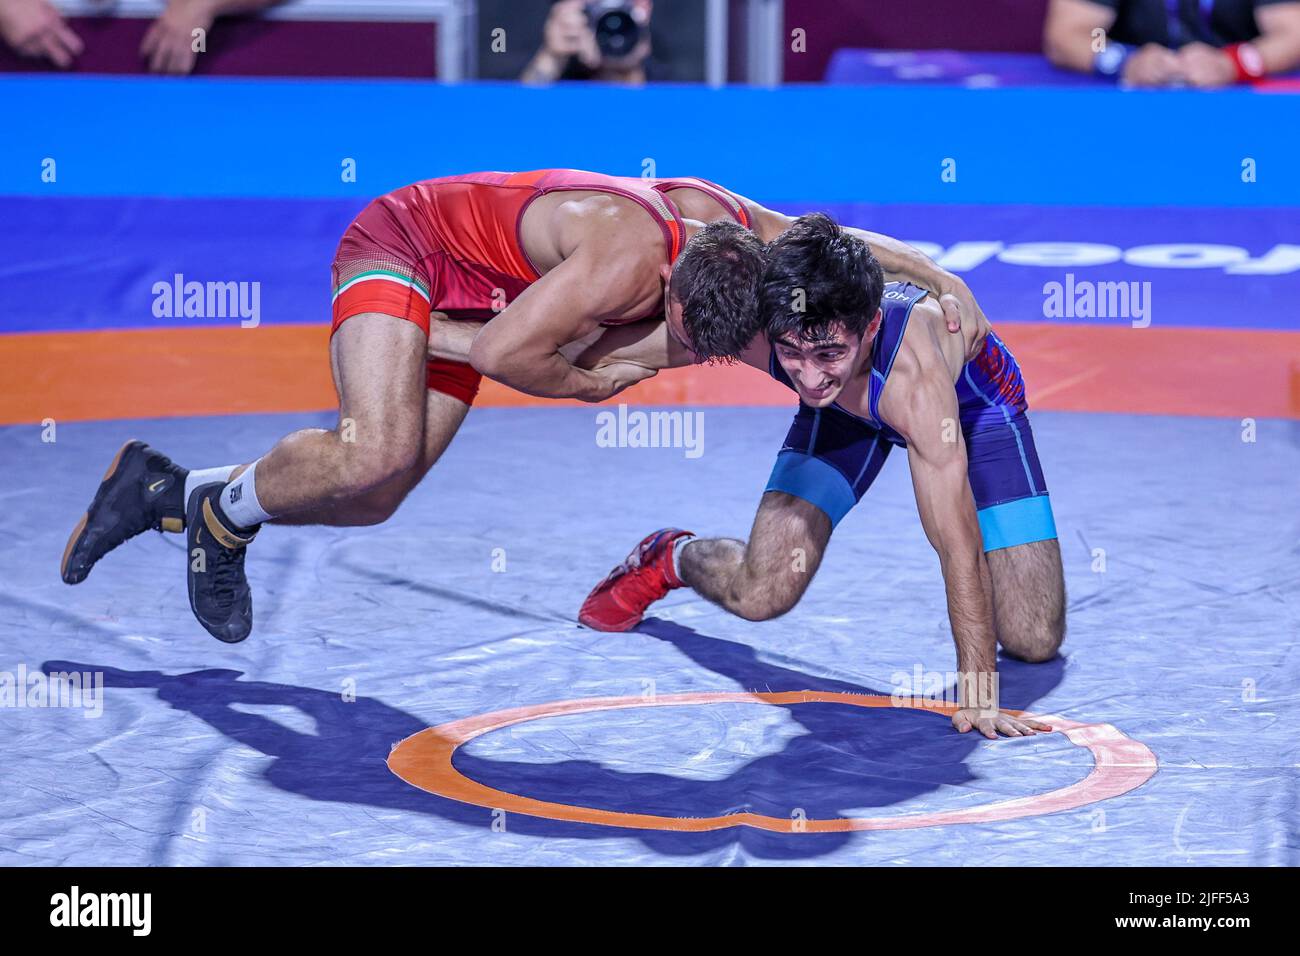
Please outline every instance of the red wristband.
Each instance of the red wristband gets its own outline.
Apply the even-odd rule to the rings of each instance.
[[[1261,56],[1256,48],[1248,43],[1237,43],[1224,48],[1223,51],[1232,61],[1236,71],[1237,82],[1242,83],[1252,82],[1259,79],[1265,75],[1265,67]]]

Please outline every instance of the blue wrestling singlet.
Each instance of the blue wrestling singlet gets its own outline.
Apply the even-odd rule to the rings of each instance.
[[[968,471],[986,551],[1057,537],[1048,493],[1027,415],[1024,381],[1015,358],[996,334],[991,331],[979,356],[965,365],[955,385],[968,460]],[[801,403],[765,490],[786,492],[820,507],[836,525],[861,498],[876,477],[892,447],[907,445],[901,436],[878,418],[878,403],[891,370],[914,304],[928,293],[908,283],[888,283],[882,298],[883,319],[872,347],[868,419],[851,413],[836,404],[817,410]],[[794,389],[772,350],[768,369],[775,379]]]

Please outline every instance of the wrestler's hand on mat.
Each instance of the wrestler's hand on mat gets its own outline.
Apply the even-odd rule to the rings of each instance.
[[[949,333],[962,333],[966,346],[966,361],[973,361],[982,351],[991,326],[966,283],[950,273],[939,289],[938,301],[943,311]]]
[[[0,37],[22,56],[48,59],[60,68],[67,68],[84,49],[83,42],[67,24],[57,10],[46,0],[7,0],[0,4]]]
[[[960,733],[966,733],[973,729],[977,730],[987,738],[996,740],[999,735],[1011,737],[1032,736],[1039,732],[1051,732],[1051,726],[1040,721],[1028,718],[1014,716],[1004,711],[999,711],[994,714],[980,708],[963,708],[955,712],[952,718],[953,727]]]

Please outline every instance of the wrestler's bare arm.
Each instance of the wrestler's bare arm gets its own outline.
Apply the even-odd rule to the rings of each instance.
[[[867,241],[883,270],[887,281],[908,281],[939,294],[938,286],[943,284],[951,275],[941,269],[928,257],[910,245],[888,236],[845,225],[846,231]],[[738,197],[744,203],[750,215],[754,230],[766,243],[778,237],[794,222],[794,217],[768,209],[750,200]]]
[[[632,363],[604,363],[597,371],[576,367],[565,354],[564,347],[593,335],[605,322],[620,323],[653,313],[661,291],[662,237],[644,215],[630,216],[604,204],[595,204],[572,212],[560,228],[572,232],[561,240],[564,259],[528,287],[475,337],[469,351],[469,361],[480,373],[531,395],[600,401],[655,373],[652,368]]]
[[[661,319],[649,319],[623,325],[598,328],[589,334],[561,347],[558,352],[576,368],[597,371],[618,364],[636,365],[650,371],[686,366],[693,363],[695,356],[669,335],[666,324]],[[447,319],[436,312],[432,317],[428,351],[429,357],[468,363],[470,349],[475,337],[488,323]]]
[[[981,352],[990,325],[964,280],[938,266],[933,260],[909,244],[883,234],[846,226],[844,230],[868,242],[888,281],[907,281],[933,293],[943,310],[949,332],[962,332],[967,359],[972,359]],[[767,209],[749,199],[736,196],[747,208],[755,232],[767,243],[786,230],[794,221],[793,217]]]
[[[939,558],[946,591],[949,619],[957,654],[958,671],[964,678],[959,686],[959,709],[953,716],[953,724],[962,733],[974,728],[987,737],[1029,735],[1049,727],[1028,718],[1020,719],[1001,711],[996,692],[996,640],[991,577],[984,552],[981,530],[968,475],[967,449],[959,424],[960,414],[954,383],[963,362],[955,341],[943,333],[943,320],[936,303],[917,302],[878,406],[881,418],[905,438],[917,509],[926,535]]]
[[[600,334],[565,346],[564,352],[573,356],[573,364],[583,369],[598,370],[616,364],[632,364],[654,371],[691,365],[695,360],[694,355],[671,336],[666,323],[660,319],[653,319],[602,329]]]

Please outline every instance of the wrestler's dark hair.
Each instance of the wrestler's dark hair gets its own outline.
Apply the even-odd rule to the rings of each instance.
[[[684,327],[699,358],[712,362],[730,363],[735,361],[760,330],[758,302],[759,287],[766,266],[763,243],[756,235],[733,221],[719,220],[705,226],[690,239],[675,263],[670,284],[670,296],[682,305]]]
[[[879,308],[884,288],[883,270],[865,241],[848,233],[830,217],[820,212],[800,216],[786,231],[767,245],[767,266],[760,289],[760,316],[763,329],[771,339],[781,336],[812,343],[826,337],[833,327],[841,327],[852,334],[863,335]]]

